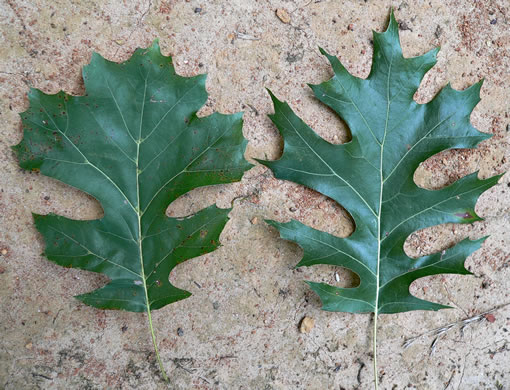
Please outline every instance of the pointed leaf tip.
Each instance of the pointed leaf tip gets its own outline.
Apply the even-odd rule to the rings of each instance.
[[[321,47],[317,48],[319,49],[319,51],[322,55],[329,56],[328,52],[324,49]]]
[[[283,105],[287,104],[283,101],[277,98],[276,96],[270,89],[266,88],[266,90],[270,96],[271,99],[273,103],[273,105],[276,111],[276,106]],[[274,115],[273,113],[272,115]]]
[[[155,54],[165,57],[169,57],[168,56],[164,56],[161,50],[159,43],[159,38],[155,38],[152,42],[151,44],[146,50],[151,52],[155,52]]]
[[[267,92],[270,96],[270,97],[274,102],[274,100],[278,100],[279,101],[274,94],[269,88],[265,88]]]
[[[398,32],[398,21],[395,13],[393,8],[390,14],[390,24],[393,24],[394,26],[397,30]]]

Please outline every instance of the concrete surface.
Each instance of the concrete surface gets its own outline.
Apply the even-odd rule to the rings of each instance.
[[[354,75],[366,76],[371,62],[371,30],[385,28],[390,6],[395,8],[405,55],[414,57],[440,44],[439,64],[429,72],[415,98],[426,102],[449,81],[459,90],[485,77],[481,101],[471,117],[476,128],[495,135],[475,151],[446,152],[425,162],[416,174],[416,181],[427,188],[438,188],[478,168],[484,177],[509,170],[510,58],[510,5],[507,0],[484,1],[436,0],[424,1],[230,0],[134,1],[0,0],[0,94],[0,295],[0,389],[151,389],[166,388],[157,373],[145,315],[97,310],[81,304],[71,297],[102,285],[106,279],[90,272],[60,268],[41,257],[42,241],[33,226],[31,213],[55,213],[78,219],[99,218],[102,210],[95,200],[53,179],[21,171],[9,147],[22,139],[18,113],[26,109],[28,85],[53,93],[61,89],[74,95],[83,93],[80,70],[95,50],[110,60],[124,61],[136,47],[146,47],[158,36],[164,53],[173,55],[178,72],[184,76],[207,72],[210,98],[202,113],[245,111],[245,135],[250,141],[246,157],[278,158],[282,142],[266,115],[273,110],[264,86],[289,103],[321,136],[332,142],[344,142],[349,134],[340,120],[314,99],[306,83],[317,83],[331,77],[330,67],[317,50],[318,45],[337,55]],[[264,217],[284,221],[292,218],[344,237],[352,231],[350,219],[340,206],[309,190],[276,179],[260,166],[253,168],[239,184],[194,191],[175,202],[168,212],[181,216],[214,202],[225,208],[237,197],[231,218],[222,236],[222,249],[179,266],[170,277],[176,285],[192,292],[192,297],[153,313],[161,352],[174,389],[370,389],[372,380],[370,345],[371,316],[322,312],[317,298],[302,281],[306,279],[335,283],[333,266],[293,270],[302,253],[296,245],[282,240],[263,221]],[[431,336],[422,337],[405,350],[402,346],[404,339],[510,302],[510,178],[507,173],[500,184],[481,197],[476,208],[486,220],[473,226],[444,226],[415,233],[408,239],[407,252],[414,256],[443,248],[464,237],[492,236],[467,262],[475,276],[437,276],[420,280],[412,286],[417,295],[456,307],[435,313],[417,312],[380,316],[379,358],[383,389],[510,389],[510,305],[465,328],[463,334],[456,328],[444,334],[430,355]],[[310,333],[299,333],[299,322],[305,315],[316,320]],[[351,273],[339,270],[341,286],[356,284]],[[291,23],[285,23],[276,16],[276,9],[286,10]]]

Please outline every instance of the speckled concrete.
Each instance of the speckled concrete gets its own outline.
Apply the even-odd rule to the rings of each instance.
[[[348,134],[342,122],[315,100],[305,83],[319,83],[332,75],[328,65],[317,49],[318,45],[339,56],[353,74],[366,77],[371,62],[371,29],[384,29],[390,6],[395,8],[405,55],[414,56],[440,45],[439,64],[428,73],[415,99],[426,102],[450,80],[454,88],[464,88],[483,77],[482,100],[471,117],[476,128],[495,135],[476,150],[443,153],[421,165],[415,181],[426,188],[438,188],[478,168],[483,178],[509,170],[510,60],[510,5],[507,0],[491,1],[430,0],[424,1],[231,0],[133,1],[0,0],[0,166],[0,296],[0,387],[7,389],[149,389],[166,388],[157,373],[145,315],[97,310],[81,304],[71,297],[103,285],[102,275],[57,267],[40,256],[44,245],[32,224],[31,213],[57,213],[71,218],[90,219],[102,215],[97,201],[57,181],[19,169],[9,146],[20,142],[21,130],[17,113],[26,109],[29,85],[53,93],[61,89],[72,94],[84,93],[79,71],[95,50],[110,60],[124,61],[136,47],[146,47],[158,36],[164,54],[172,54],[179,74],[190,75],[207,72],[210,98],[202,113],[244,111],[245,135],[249,141],[247,157],[275,159],[281,154],[281,139],[266,115],[273,110],[264,86],[286,101],[326,140],[338,143],[347,140]],[[298,246],[284,241],[262,221],[267,217],[284,221],[292,218],[343,237],[353,231],[349,217],[339,205],[297,185],[276,180],[258,165],[238,184],[194,191],[171,205],[169,213],[183,216],[215,201],[225,208],[235,199],[230,221],[221,237],[222,249],[180,265],[170,276],[175,284],[194,293],[192,297],[153,313],[161,354],[170,376],[172,389],[367,389],[372,386],[370,316],[322,312],[317,297],[303,284],[304,279],[335,283],[334,268],[325,266],[299,270],[292,269],[302,255]],[[415,256],[444,248],[462,238],[491,235],[482,248],[466,261],[475,276],[435,276],[414,283],[413,293],[455,307],[435,313],[417,312],[380,316],[379,353],[382,389],[510,389],[510,305],[459,332],[457,328],[445,334],[430,355],[431,336],[421,338],[407,349],[401,348],[404,339],[510,302],[510,178],[506,175],[499,184],[480,198],[476,209],[486,220],[473,226],[444,226],[415,233],[408,239],[407,252]],[[299,321],[306,315],[316,320],[310,333],[299,333]],[[339,269],[340,285],[351,286],[356,283],[351,273]],[[276,9],[286,9],[291,21],[287,24],[276,16]]]

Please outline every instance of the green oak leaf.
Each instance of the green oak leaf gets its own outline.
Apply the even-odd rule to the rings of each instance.
[[[417,229],[450,222],[470,223],[481,219],[474,213],[474,205],[480,194],[497,183],[499,176],[480,181],[473,173],[440,190],[432,191],[418,187],[413,180],[413,174],[421,162],[443,150],[453,148],[471,148],[491,136],[479,132],[470,125],[470,114],[479,100],[480,82],[463,91],[456,91],[448,85],[428,104],[418,104],[412,99],[426,72],[435,65],[438,48],[415,58],[404,58],[400,46],[397,21],[391,12],[389,26],[384,33],[373,32],[374,51],[371,72],[366,80],[350,75],[338,59],[321,50],[331,64],[335,75],[328,81],[311,87],[317,98],[335,111],[348,125],[352,133],[352,140],[345,144],[333,145],[325,141],[296,116],[287,104],[272,96],[275,112],[271,117],[284,138],[284,153],[278,161],[260,161],[272,170],[277,178],[292,181],[313,189],[335,200],[349,211],[357,226],[352,236],[341,238],[311,228],[293,220],[288,223],[270,222],[284,239],[296,242],[305,252],[298,266],[328,264],[349,268],[360,277],[360,285],[354,288],[340,288],[322,283],[309,282],[310,287],[320,296],[324,310],[357,313],[375,313],[374,328],[374,349],[376,344],[377,315],[415,310],[438,310],[447,306],[422,300],[410,294],[409,287],[414,280],[431,275],[447,273],[467,274],[464,264],[466,257],[481,246],[482,240],[474,241],[464,240],[445,252],[413,259],[406,255],[403,248],[406,238]]]
[[[76,297],[83,303],[101,309],[115,309],[147,313],[154,345],[163,375],[167,379],[160,361],[151,320],[151,311],[188,297],[190,293],[170,284],[169,275],[173,268],[186,260],[215,250],[219,245],[219,236],[228,219],[229,210],[211,206],[187,218],[169,218],[164,214],[169,204],[183,194],[197,187],[237,181],[250,166],[243,158],[246,142],[242,135],[242,113],[231,115],[214,114],[199,118],[195,113],[206,103],[205,75],[187,78],[176,74],[171,58],[162,56],[157,41],[149,49],[137,49],[130,59],[122,63],[110,62],[94,52],[90,64],[83,68],[86,96],[71,96],[61,92],[51,96],[32,88],[29,94],[30,108],[21,114],[25,138],[14,147],[22,168],[40,172],[86,192],[98,200],[104,209],[104,218],[88,221],[78,221],[55,215],[34,215],[36,226],[43,236],[46,244],[44,255],[55,264],[101,273],[111,279],[104,287]]]

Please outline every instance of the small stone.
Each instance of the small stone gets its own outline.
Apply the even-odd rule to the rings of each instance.
[[[253,217],[250,221],[251,224],[254,225],[258,224],[259,222],[259,221],[258,217]]]
[[[202,8],[198,7],[194,9],[194,12],[200,14],[202,12]]]
[[[6,255],[8,253],[7,249],[3,248],[5,249],[2,249],[0,253],[3,255]]]
[[[315,324],[315,320],[313,318],[306,316],[301,320],[300,327],[300,332],[303,333],[309,333],[313,328]]]
[[[351,24],[349,24],[347,28],[349,31],[353,31],[354,30],[354,26],[351,22]]]
[[[124,43],[124,41],[119,39],[119,40],[114,41],[119,45],[123,45]]]
[[[0,274],[4,274],[6,270],[4,267],[0,266]]]
[[[180,337],[184,335],[184,333],[183,329],[179,327],[177,330],[177,335]]]
[[[486,320],[491,323],[495,322],[496,320],[495,316],[492,314],[486,314],[485,317]]]
[[[30,342],[26,344],[25,347],[26,349],[31,350],[33,346],[34,345]]]
[[[286,10],[284,9],[277,9],[276,12],[277,17],[284,23],[287,24],[289,24],[291,20],[290,16]]]
[[[36,73],[40,73],[41,71],[41,70],[38,66],[35,70]]]
[[[213,309],[215,310],[219,309],[220,306],[218,302],[213,302]]]

